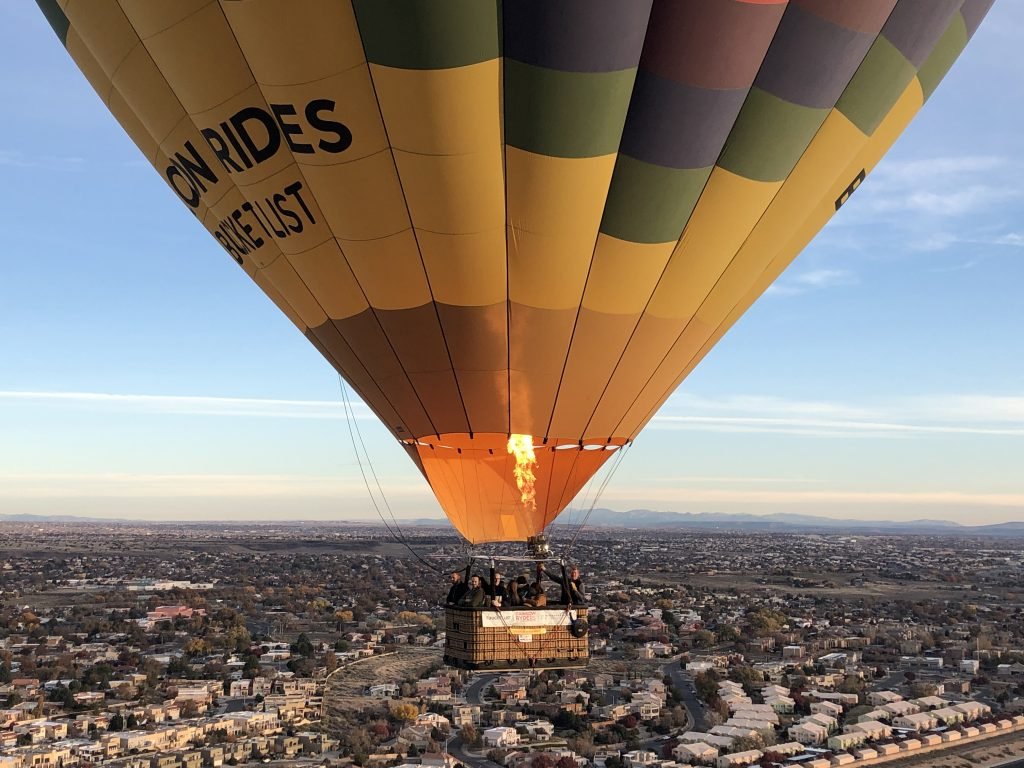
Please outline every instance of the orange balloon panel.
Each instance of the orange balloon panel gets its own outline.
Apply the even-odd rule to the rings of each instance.
[[[460,533],[471,543],[524,540],[540,533],[568,504],[609,458],[628,441],[621,439],[587,443],[551,440],[533,447],[533,462],[527,462],[526,470],[533,475],[532,495],[515,475],[516,459],[508,450],[508,436],[504,434],[474,434],[461,433],[404,442],[405,448],[424,474],[449,519]]]

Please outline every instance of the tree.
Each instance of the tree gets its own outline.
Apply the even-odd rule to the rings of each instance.
[[[757,685],[764,682],[764,674],[749,666],[739,666],[732,669],[729,674],[729,678],[735,682],[741,683],[748,694],[752,692]]]
[[[909,690],[912,698],[921,698],[936,695],[938,689],[935,684],[924,682],[916,682],[910,685]]]
[[[555,762],[552,756],[543,752],[539,752],[535,754],[530,762],[530,768],[555,768]]]
[[[693,642],[694,646],[699,648],[708,647],[715,643],[715,635],[708,630],[702,629],[693,634]]]
[[[295,644],[291,648],[293,652],[295,652],[304,657],[309,657],[313,655],[314,649],[312,644],[305,633],[300,633]]]
[[[741,737],[734,739],[731,749],[737,752],[755,750],[759,750],[763,745],[763,741],[759,735]]]
[[[460,731],[460,735],[463,742],[471,745],[475,743],[479,736],[477,729],[472,723],[465,723]]]
[[[393,703],[390,709],[390,713],[392,718],[398,721],[405,722],[409,722],[415,720],[419,713],[418,709],[414,704],[408,703]]]
[[[109,725],[108,730],[113,731],[123,731],[125,727],[125,721],[123,717],[120,713],[116,713],[111,719]]]
[[[236,653],[243,653],[249,650],[252,643],[250,634],[244,625],[242,626],[232,626],[227,632],[224,639],[225,645],[228,649]]]
[[[555,768],[578,768],[577,764],[575,760],[568,756],[562,756],[555,764]]]
[[[694,683],[698,696],[706,702],[712,703],[718,699],[718,685],[719,679],[717,673],[713,670],[708,670],[697,674],[694,679]]]

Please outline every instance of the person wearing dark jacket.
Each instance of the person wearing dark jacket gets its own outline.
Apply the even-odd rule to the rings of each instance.
[[[475,575],[471,577],[468,591],[464,594],[459,603],[460,606],[465,607],[478,608],[486,606],[488,601],[487,595],[481,583],[480,577]]]
[[[451,586],[446,598],[446,604],[451,605],[458,605],[467,591],[467,587],[463,579],[461,571],[453,571],[451,575]]]
[[[560,602],[564,604],[582,604],[585,602],[584,591],[584,587],[578,567],[573,567],[570,571],[569,577],[563,587]]]
[[[510,583],[508,593],[508,604],[512,606],[523,606],[529,589],[526,576],[520,575],[515,580]]]
[[[541,571],[549,580],[553,581],[560,586],[561,592],[559,603],[564,605],[575,604],[579,605],[585,603],[584,594],[584,586],[581,578],[579,569],[573,566],[564,584],[562,579],[544,570]]]
[[[495,572],[494,577],[493,585],[489,584],[486,589],[491,605],[495,607],[501,607],[510,599],[501,573]]]
[[[524,605],[531,607],[545,607],[547,604],[547,598],[541,581],[539,579],[530,585],[528,593],[524,600]]]

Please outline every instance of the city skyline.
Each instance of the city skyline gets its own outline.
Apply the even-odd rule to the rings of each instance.
[[[645,430],[600,499],[599,506],[703,512],[794,512],[866,519],[947,519],[969,524],[1024,520],[1024,357],[1018,353],[1024,314],[1016,289],[1024,275],[1024,199],[1018,129],[1023,108],[1007,97],[1024,74],[1014,47],[1024,30],[1024,7],[998,3],[934,97],[843,210],[690,376]],[[0,287],[0,512],[181,519],[376,518],[352,453],[337,376],[184,210],[102,106],[33,6],[2,9],[0,87],[19,115],[0,129],[0,167],[7,182],[0,202],[7,213],[8,273]],[[394,510],[401,518],[441,516],[424,480],[362,403],[355,403],[361,427]]]

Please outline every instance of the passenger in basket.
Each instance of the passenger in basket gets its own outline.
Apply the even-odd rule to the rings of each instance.
[[[565,584],[561,578],[549,572],[542,567],[541,574],[560,586],[561,591],[559,603],[564,605],[577,604],[582,604],[584,601],[584,589],[579,569],[574,566],[570,571]]]
[[[490,598],[490,602],[493,607],[501,608],[508,601],[509,596],[501,574],[495,571],[493,585],[488,585],[488,593]]]
[[[541,583],[538,579],[530,585],[529,592],[523,604],[532,607],[543,607],[547,605],[547,596]]]
[[[451,574],[451,585],[446,598],[446,604],[451,605],[458,605],[467,591],[467,587],[465,581],[463,580],[461,571],[453,571]]]
[[[463,607],[470,607],[475,608],[484,607],[488,603],[487,595],[483,587],[479,576],[471,576],[469,588],[458,604]]]
[[[514,581],[510,583],[509,588],[508,604],[515,607],[519,607],[524,605],[525,600],[528,595],[528,584],[526,576],[520,575]]]
[[[584,597],[584,588],[578,567],[573,567],[570,572],[567,584],[562,586],[562,594],[560,599],[560,603],[565,604],[582,604],[585,602]]]

